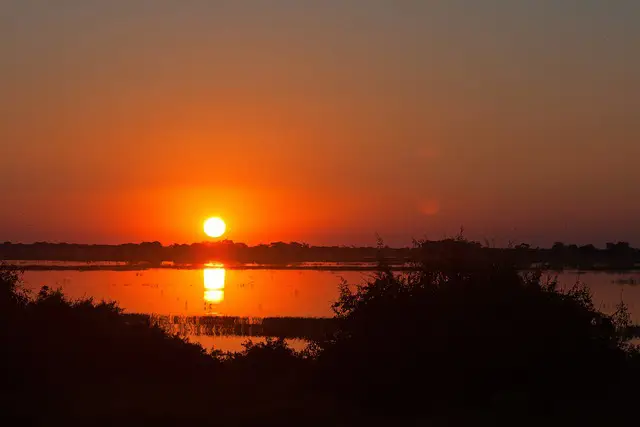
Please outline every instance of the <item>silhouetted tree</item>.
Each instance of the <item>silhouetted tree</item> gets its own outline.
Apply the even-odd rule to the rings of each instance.
[[[546,411],[560,410],[567,404],[601,403],[600,390],[606,393],[627,382],[637,372],[627,364],[636,350],[628,344],[628,318],[621,322],[595,310],[587,289],[580,285],[567,292],[558,291],[554,281],[542,281],[539,273],[520,274],[508,258],[478,257],[472,243],[460,242],[462,246],[453,245],[451,251],[437,262],[427,259],[420,270],[400,275],[384,270],[365,286],[342,286],[334,310],[341,323],[339,331],[333,339],[319,344],[325,350],[319,355],[322,377],[332,379],[331,389],[345,399],[376,411],[381,410],[393,413],[424,410],[449,412],[454,408],[474,406],[492,407],[504,403],[505,408],[542,408]],[[564,359],[571,363],[555,363]]]

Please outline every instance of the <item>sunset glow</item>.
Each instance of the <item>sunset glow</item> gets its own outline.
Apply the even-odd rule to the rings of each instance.
[[[640,152],[640,119],[629,103],[640,94],[637,2],[580,2],[584,12],[567,14],[563,3],[523,0],[498,11],[474,1],[474,13],[448,2],[414,2],[398,7],[395,2],[314,2],[248,2],[153,2],[153,12],[126,2],[67,0],[67,9],[36,0],[43,7],[28,7],[29,2],[12,0],[1,14],[12,23],[0,26],[2,110],[1,142],[12,166],[0,169],[2,241],[24,242],[49,241],[110,244],[150,241],[172,244],[203,241],[203,221],[212,216],[223,218],[227,231],[208,234],[252,245],[292,240],[317,245],[375,245],[378,232],[390,246],[411,245],[413,237],[452,235],[463,225],[469,239],[496,239],[497,245],[519,240],[550,247],[556,240],[583,244],[622,240],[640,243],[640,189],[629,184]],[[513,27],[507,38],[501,32],[502,24]],[[84,34],[71,41],[68,34]]]
[[[478,419],[503,425],[510,419],[570,425],[632,424],[632,404],[640,397],[640,249],[640,54],[640,0],[520,1],[248,0],[0,0],[0,273],[0,331],[5,372],[0,378],[4,417],[39,425],[51,420],[73,426],[86,419],[102,424],[195,424],[247,425],[300,424],[309,418],[321,425],[437,423],[456,426]]]
[[[213,217],[206,220],[204,224],[204,231],[209,237],[216,238],[221,237],[225,233],[226,229],[226,224],[221,218],[217,217]]]

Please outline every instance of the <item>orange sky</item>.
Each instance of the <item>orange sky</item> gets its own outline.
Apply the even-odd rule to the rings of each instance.
[[[228,222],[229,238],[250,243],[297,240],[317,244],[374,244],[376,231],[392,244],[408,244],[412,236],[444,237],[464,225],[473,239],[526,240],[545,245],[557,240],[602,243],[620,238],[640,242],[640,189],[636,162],[640,153],[640,67],[635,40],[640,38],[638,2],[623,0],[609,4],[587,0],[571,7],[549,1],[499,2],[404,2],[370,1],[276,2],[267,8],[262,2],[120,1],[69,0],[54,7],[50,2],[9,0],[0,19],[0,197],[0,239],[26,242],[38,240],[117,243],[156,240],[167,243],[205,240],[200,224],[207,216],[220,215]]]

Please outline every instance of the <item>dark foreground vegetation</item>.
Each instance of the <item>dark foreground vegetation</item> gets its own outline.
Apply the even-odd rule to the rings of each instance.
[[[146,242],[138,244],[106,245],[93,245],[39,242],[32,244],[19,244],[8,242],[0,244],[0,260],[39,260],[89,263],[98,262],[119,262],[136,265],[85,265],[83,269],[112,269],[116,270],[137,269],[147,267],[201,265],[213,260],[224,263],[232,269],[235,265],[247,268],[247,264],[264,264],[271,268],[300,267],[299,263],[366,263],[375,262],[382,257],[389,266],[408,268],[408,263],[427,258],[438,259],[452,251],[463,251],[470,257],[482,252],[485,258],[489,256],[499,260],[509,256],[519,269],[527,269],[534,266],[558,270],[567,268],[584,269],[624,270],[640,267],[640,251],[625,242],[607,243],[605,248],[597,248],[593,245],[580,246],[573,244],[556,243],[550,248],[535,248],[523,243],[505,248],[496,248],[488,243],[471,242],[458,237],[436,241],[422,241],[410,248],[328,246],[316,246],[295,242],[277,242],[252,246],[227,240],[217,242],[186,244],[162,245],[158,242]],[[78,268],[78,266],[55,266],[31,265],[28,269]],[[365,266],[342,266],[336,268],[372,268]],[[312,264],[302,268],[315,268]]]
[[[529,425],[547,423],[569,425],[606,425],[634,419],[640,376],[640,352],[629,342],[631,325],[623,304],[612,317],[595,310],[588,291],[580,285],[566,292],[556,289],[554,282],[534,273],[519,273],[512,260],[477,254],[473,257],[455,249],[436,259],[422,259],[420,269],[398,276],[382,269],[373,281],[355,290],[345,284],[335,305],[335,329],[314,341],[305,352],[293,352],[279,338],[260,345],[248,343],[244,352],[231,354],[203,349],[123,314],[114,303],[66,300],[61,293],[44,288],[36,295],[24,294],[15,271],[0,272],[0,339],[3,344],[0,395],[3,417],[20,419],[24,425],[187,425],[193,421],[201,425],[466,425],[479,423]]]

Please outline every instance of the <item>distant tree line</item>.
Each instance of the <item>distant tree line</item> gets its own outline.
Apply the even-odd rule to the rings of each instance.
[[[261,264],[282,265],[309,262],[346,262],[359,263],[384,261],[390,265],[395,266],[446,258],[454,251],[470,255],[481,253],[503,258],[508,255],[519,268],[540,267],[552,269],[631,269],[640,263],[640,250],[632,247],[628,242],[607,243],[605,248],[598,248],[591,244],[582,246],[557,242],[550,248],[532,247],[525,243],[498,248],[456,237],[437,241],[423,240],[409,248],[392,248],[382,244],[375,247],[337,246],[311,246],[305,243],[293,242],[277,242],[252,246],[227,240],[203,243],[163,245],[159,242],[144,242],[139,244],[99,245],[39,242],[28,244],[6,242],[0,245],[0,260],[47,260],[54,261],[147,263],[151,265],[159,265],[166,261],[181,264],[195,264],[213,261],[244,264],[255,263]]]

